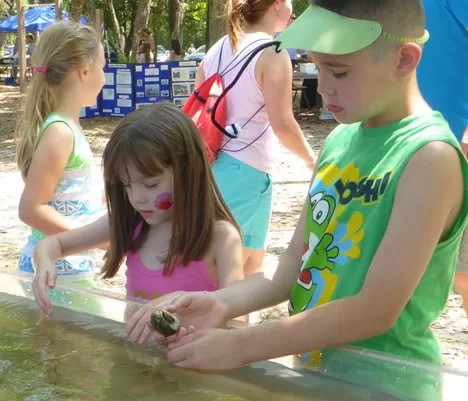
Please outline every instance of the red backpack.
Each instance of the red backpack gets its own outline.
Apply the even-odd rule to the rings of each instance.
[[[232,139],[237,137],[237,131],[233,124],[231,133],[226,130],[226,101],[225,96],[233,87],[240,78],[250,62],[259,52],[275,44],[277,53],[281,42],[269,41],[257,47],[245,56],[233,66],[231,66],[238,58],[245,49],[243,49],[224,69],[220,74],[220,66],[224,43],[221,46],[218,64],[218,71],[207,79],[198,87],[194,91],[182,108],[182,109],[193,121],[199,130],[205,143],[206,153],[208,159],[210,163],[214,162],[221,147],[224,135]],[[244,59],[245,62],[231,83],[225,88],[223,80],[223,76],[238,66]]]

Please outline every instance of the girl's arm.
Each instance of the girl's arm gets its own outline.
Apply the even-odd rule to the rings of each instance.
[[[55,261],[60,258],[82,251],[95,248],[102,247],[109,241],[109,227],[108,216],[104,215],[99,219],[92,223],[76,229],[60,233],[56,235],[47,237],[39,242],[34,252],[34,258],[35,276],[33,282],[33,289],[37,304],[46,315],[50,316],[52,312],[46,289],[55,287],[57,275],[55,265]]]
[[[19,204],[19,217],[22,222],[47,235],[52,235],[64,231],[72,229],[73,227],[70,221],[64,216],[48,205],[49,200],[51,199],[58,182],[63,173],[73,149],[73,134],[71,130],[67,125],[58,122],[49,126],[44,132],[33,157],[28,174],[25,180],[25,186]]]
[[[244,278],[243,259],[243,247],[240,235],[233,225],[226,221],[217,221],[215,225],[213,238],[214,244],[214,255],[217,267],[217,272],[219,288],[227,287]]]
[[[285,147],[305,161],[310,168],[313,168],[316,160],[315,154],[307,142],[299,125],[295,119],[293,114],[292,103],[292,68],[291,61],[287,52],[283,51],[276,53],[271,49],[267,49],[260,57],[256,67],[255,75],[258,83],[262,86],[266,108],[273,131]]]
[[[198,88],[205,80],[204,68],[203,61],[202,61],[199,66],[196,72],[195,84],[195,88]]]

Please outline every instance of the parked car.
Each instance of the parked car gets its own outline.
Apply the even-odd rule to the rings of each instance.
[[[202,45],[195,50],[195,52],[185,57],[186,60],[195,61],[202,61],[206,53],[206,46],[204,45]]]

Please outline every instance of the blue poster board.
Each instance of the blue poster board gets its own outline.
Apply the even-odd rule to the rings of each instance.
[[[135,64],[135,107],[138,108],[144,105],[152,104],[158,102],[171,100],[170,89],[170,67],[169,63],[158,63],[154,64]]]
[[[178,61],[171,63],[171,76],[172,98],[173,102],[179,107],[183,106],[193,91],[194,89],[196,72],[199,64],[195,61]]]
[[[101,94],[99,94],[97,98],[96,103],[94,106],[88,107],[82,107],[80,111],[80,118],[90,118],[100,116],[101,98]]]
[[[125,116],[133,111],[134,107],[134,64],[109,64],[104,67],[105,80],[105,84],[102,91],[101,108],[101,116]]]

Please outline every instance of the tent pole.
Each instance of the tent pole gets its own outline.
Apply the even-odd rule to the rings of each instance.
[[[95,29],[99,37],[102,44],[104,40],[104,19],[103,10],[101,9],[96,9],[95,22]]]
[[[19,75],[20,93],[25,93],[27,88],[26,81],[26,57],[25,50],[26,40],[25,33],[25,19],[24,14],[25,10],[24,5],[24,0],[17,0],[18,8],[18,33],[17,31],[18,38],[18,51],[19,71]]]
[[[108,38],[108,34],[107,29],[104,30],[105,36],[105,41],[107,52],[107,62],[110,63],[110,51]]]
[[[63,0],[55,0],[55,5],[56,21],[59,21],[63,19]]]

